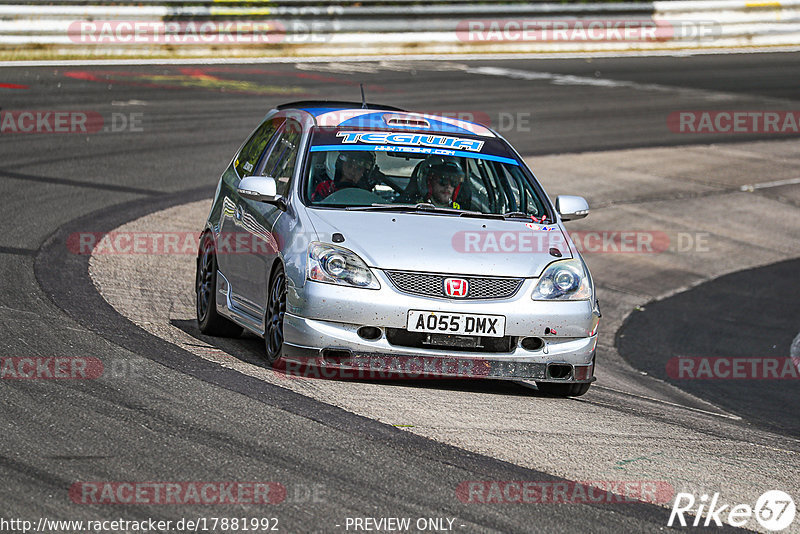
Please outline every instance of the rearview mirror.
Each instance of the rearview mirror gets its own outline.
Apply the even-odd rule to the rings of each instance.
[[[286,203],[282,196],[277,194],[277,185],[275,179],[271,177],[253,176],[249,176],[241,180],[237,189],[238,194],[244,198],[252,200],[276,205],[282,209],[285,209]]]
[[[583,197],[568,195],[560,195],[555,199],[556,209],[560,215],[563,221],[570,221],[585,218],[589,213],[589,207],[587,202]]]

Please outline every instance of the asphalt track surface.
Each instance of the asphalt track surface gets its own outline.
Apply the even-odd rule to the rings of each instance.
[[[2,69],[2,83],[29,86],[25,89],[0,89],[3,110],[81,110],[98,112],[110,126],[116,113],[140,121],[141,131],[99,132],[93,135],[2,135],[1,195],[6,230],[0,238],[0,260],[3,269],[0,340],[4,357],[94,356],[108,362],[135,362],[139,373],[89,381],[3,380],[0,390],[4,411],[0,467],[5,483],[0,490],[3,517],[76,519],[215,516],[278,516],[282,532],[337,531],[346,517],[456,517],[462,531],[656,531],[666,526],[666,508],[648,503],[574,505],[564,504],[475,506],[459,502],[454,489],[465,480],[563,480],[550,474],[425,438],[192,357],[189,353],[146,333],[115,312],[97,292],[88,274],[88,257],[69,254],[63,243],[71,231],[107,231],[135,218],[172,206],[211,197],[218,175],[238,146],[272,104],[307,98],[355,99],[362,80],[371,99],[415,110],[482,113],[525,155],[787,138],[783,135],[675,135],[666,126],[666,117],[674,111],[692,109],[787,110],[797,106],[800,59],[797,54],[747,55],[545,61],[468,62],[423,64],[275,65],[216,67],[110,67]],[[242,505],[207,507],[190,506],[76,505],[67,496],[73,482],[176,480],[185,481],[271,480],[284,484],[288,491],[286,502],[268,509]],[[500,395],[509,386],[494,383],[451,387]],[[725,407],[733,412],[752,399],[742,398]],[[782,435],[797,438],[797,427],[783,427]],[[767,447],[779,434],[764,434],[760,441]],[[536,123],[531,129],[519,123],[527,119]],[[308,496],[321,487],[322,499]],[[152,282],[169,287],[169,278]]]
[[[745,416],[752,423],[792,435],[800,435],[800,413],[792,408],[797,404],[797,386],[794,380],[684,380],[667,374],[663,359],[665,354],[709,358],[742,358],[788,357],[800,318],[800,261],[790,260],[758,268],[732,273],[701,285],[694,289],[648,305],[642,313],[633,313],[619,333],[617,342],[621,354],[643,371],[674,384],[719,406]]]

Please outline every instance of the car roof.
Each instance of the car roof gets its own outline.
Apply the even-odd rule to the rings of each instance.
[[[323,100],[307,100],[288,103],[277,106],[278,110],[293,109],[300,109],[306,111],[313,109],[323,108],[334,109],[351,109],[362,108],[362,104],[357,102],[345,101]],[[365,109],[386,110],[404,112],[405,110],[395,107],[386,105],[371,103],[364,103]]]
[[[445,115],[409,112],[396,107],[370,103],[362,104],[354,102],[328,101],[303,101],[284,104],[276,109],[283,111],[295,109],[303,111],[313,116],[316,126],[324,127],[369,128],[408,131],[428,131],[432,133],[470,134],[485,137],[496,137],[492,130],[480,124]]]

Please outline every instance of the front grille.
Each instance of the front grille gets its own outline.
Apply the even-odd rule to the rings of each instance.
[[[391,271],[387,270],[386,273],[393,285],[399,290],[406,293],[431,297],[446,298],[453,298],[446,295],[444,291],[444,280],[448,278],[461,278],[468,280],[469,286],[467,295],[459,298],[465,300],[498,299],[510,298],[516,294],[524,280],[520,278],[480,277],[423,273],[403,271]]]
[[[410,332],[406,330],[393,328],[386,328],[387,341],[392,345],[413,348],[420,348],[458,352],[505,353],[512,352],[517,342],[517,338],[512,336],[496,337],[480,337],[456,336],[417,332]]]

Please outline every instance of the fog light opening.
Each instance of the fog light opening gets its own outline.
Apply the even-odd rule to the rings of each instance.
[[[549,364],[547,368],[547,374],[548,378],[554,379],[563,380],[569,379],[572,375],[572,366],[568,364]]]
[[[521,345],[525,350],[532,351],[540,350],[544,345],[544,340],[538,337],[526,337],[521,341]]]
[[[369,326],[364,326],[357,329],[357,334],[363,339],[370,341],[374,341],[380,339],[382,335],[380,328]]]
[[[332,365],[340,364],[347,361],[351,358],[351,353],[349,350],[341,349],[324,349],[321,351],[322,361],[323,365]]]

